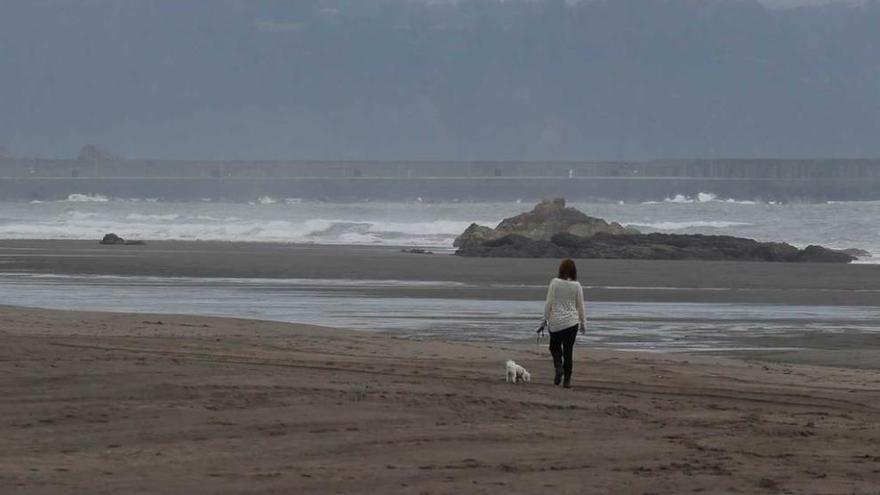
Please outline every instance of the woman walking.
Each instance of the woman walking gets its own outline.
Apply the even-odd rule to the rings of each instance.
[[[577,269],[574,261],[570,259],[564,259],[559,266],[558,277],[551,281],[547,293],[544,312],[544,324],[550,334],[550,340],[549,349],[553,358],[555,371],[554,384],[559,385],[562,381],[564,388],[570,388],[573,365],[573,348],[578,330],[585,333],[585,316],[582,287],[577,280]]]

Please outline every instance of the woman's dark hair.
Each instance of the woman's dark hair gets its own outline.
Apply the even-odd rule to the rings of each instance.
[[[573,281],[577,281],[577,269],[575,263],[572,259],[565,259],[559,264],[558,274],[558,278],[565,280]]]

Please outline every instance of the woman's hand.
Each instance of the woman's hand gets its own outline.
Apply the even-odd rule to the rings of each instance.
[[[579,333],[583,335],[584,335],[586,330],[586,326],[585,323],[580,323],[579,326]]]

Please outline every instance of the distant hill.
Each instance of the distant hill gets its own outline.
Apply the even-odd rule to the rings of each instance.
[[[774,10],[752,0],[556,0],[534,1],[321,0],[273,1],[246,0],[64,1],[4,0],[0,7],[0,142],[13,154],[74,157],[84,143],[95,143],[130,157],[183,158],[264,158],[625,159],[677,157],[880,157],[880,3],[874,1]]]

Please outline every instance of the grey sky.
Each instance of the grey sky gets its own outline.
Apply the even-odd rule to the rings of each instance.
[[[859,4],[864,0],[760,0],[760,2],[770,7],[788,7],[811,6],[836,3],[847,4]]]
[[[559,9],[560,2],[466,1],[457,7],[429,8],[414,0],[302,0],[295,2],[241,0],[65,1],[3,0],[0,7],[0,144],[16,155],[74,157],[83,144],[92,143],[126,156],[168,158],[335,158],[540,159],[704,157],[880,156],[880,2],[858,8],[766,10],[749,1],[631,0],[585,2],[576,8]]]

